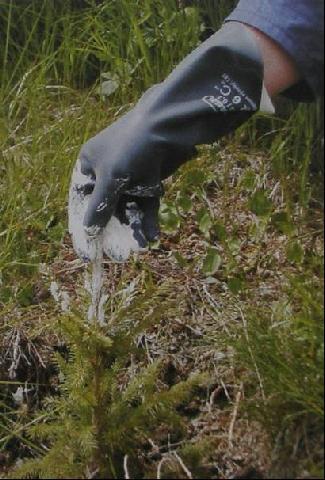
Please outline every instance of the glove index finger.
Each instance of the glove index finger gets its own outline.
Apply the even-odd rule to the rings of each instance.
[[[105,176],[97,178],[94,190],[89,199],[88,207],[84,219],[84,226],[86,233],[90,236],[97,236],[107,224],[114,212],[120,196],[127,187],[129,181],[128,177],[123,178],[103,177]]]

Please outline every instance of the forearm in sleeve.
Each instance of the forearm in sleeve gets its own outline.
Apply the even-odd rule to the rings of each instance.
[[[288,96],[300,101],[310,101],[324,94],[324,0],[240,0],[237,7],[226,20],[244,23],[263,33],[279,45],[296,65],[300,80],[284,92]]]

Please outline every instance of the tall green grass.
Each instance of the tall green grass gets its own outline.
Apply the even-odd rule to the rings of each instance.
[[[211,30],[216,31],[222,24],[227,16],[228,16],[238,3],[237,0],[197,0],[193,2],[200,10],[205,19],[206,26]]]
[[[28,2],[0,1],[0,31],[4,32],[1,38],[2,46],[0,51],[1,79],[2,89],[6,91],[28,71],[33,67],[45,69],[47,81],[81,87],[90,85],[99,78],[100,72],[110,71],[120,79],[122,100],[128,100],[130,91],[135,94],[166,76],[172,66],[197,44],[200,24],[197,10],[193,8],[179,9],[176,0],[157,1],[149,0],[142,1],[110,0],[103,2],[88,1],[78,2],[67,2],[44,0],[33,0]]]
[[[117,1],[93,2],[14,1],[0,1],[0,16],[1,43],[0,52],[0,144],[1,150],[0,171],[1,175],[0,194],[0,270],[4,276],[5,287],[2,291],[2,298],[10,297],[17,288],[17,280],[22,274],[22,293],[17,293],[24,303],[29,302],[32,293],[25,283],[41,261],[46,261],[54,255],[66,229],[65,208],[70,172],[82,143],[114,119],[115,112],[135,101],[145,89],[166,76],[171,70],[199,41],[200,24],[198,11],[192,8],[179,9],[176,0]],[[102,80],[102,73],[117,80],[118,88],[107,100],[94,93]],[[9,288],[13,278],[15,287]]]
[[[242,331],[234,343],[236,354],[235,360],[237,367],[244,365],[249,376],[245,380],[248,393],[246,405],[248,412],[263,423],[272,434],[275,447],[272,469],[276,479],[279,474],[283,478],[297,478],[290,475],[299,475],[302,469],[312,472],[316,478],[323,478],[323,451],[322,438],[324,415],[324,307],[323,294],[317,279],[313,279],[307,268],[307,273],[291,278],[286,296],[266,309],[250,309],[246,319],[243,314]],[[257,387],[257,394],[253,394]]]
[[[280,180],[289,212],[292,205],[298,202],[302,208],[307,208],[309,202],[312,198],[322,205],[323,174],[324,175],[323,149],[324,111],[323,104],[320,100],[314,104],[296,104],[285,99],[280,106],[278,113],[273,117],[258,115],[253,118],[246,126],[239,130],[238,137],[241,142],[244,135],[249,145],[268,151],[267,157],[272,167],[274,175]]]

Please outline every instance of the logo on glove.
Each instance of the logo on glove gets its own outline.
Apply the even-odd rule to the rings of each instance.
[[[208,95],[203,97],[202,100],[216,112],[247,111],[254,111],[257,107],[255,103],[238,85],[228,74],[223,74],[220,82],[213,87],[217,91],[218,95]]]

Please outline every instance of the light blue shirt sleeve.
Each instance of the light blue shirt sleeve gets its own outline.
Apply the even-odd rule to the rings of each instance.
[[[225,21],[239,21],[250,25],[258,29],[270,37],[283,47],[294,60],[303,79],[299,84],[285,92],[289,96],[301,101],[310,101],[316,97],[324,95],[324,0],[240,0],[238,5]]]

